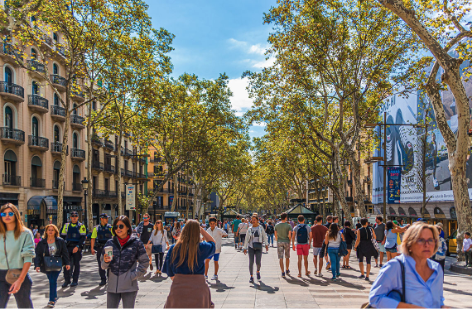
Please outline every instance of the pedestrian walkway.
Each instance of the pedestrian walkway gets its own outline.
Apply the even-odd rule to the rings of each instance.
[[[311,273],[310,277],[297,278],[297,256],[291,248],[291,275],[285,279],[281,278],[276,248],[270,248],[268,254],[263,254],[261,272],[263,281],[249,284],[248,257],[233,248],[233,237],[224,239],[220,259],[219,281],[209,280],[212,298],[216,308],[332,308],[337,307],[360,308],[361,304],[367,301],[371,284],[361,279],[356,278],[360,273],[356,270],[349,270],[341,269],[341,281],[331,282],[331,273],[323,270],[324,278],[315,277],[311,251],[309,267]],[[78,287],[74,288],[58,289],[58,308],[106,308],[106,287],[99,287],[100,279],[95,258],[87,254],[82,260],[81,274]],[[162,308],[169,292],[171,280],[166,277],[155,277],[154,273],[148,272],[145,280],[140,280],[136,308]],[[472,281],[470,276],[456,275],[448,272],[445,277],[444,294],[446,301],[446,305],[453,307],[472,308]],[[46,276],[31,269],[30,273],[33,279],[32,298],[35,308],[41,308],[46,305],[49,286]],[[353,253],[349,264],[357,270],[358,264]],[[378,273],[379,268],[373,268],[370,278],[375,279]],[[17,308],[13,297],[8,304],[8,308]],[[58,286],[64,281],[61,273]],[[208,273],[213,273],[212,262]]]

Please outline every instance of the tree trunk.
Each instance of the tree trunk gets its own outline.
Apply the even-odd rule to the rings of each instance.
[[[365,208],[363,192],[362,184],[360,181],[361,174],[360,169],[360,164],[355,155],[356,155],[354,151],[350,152],[349,156],[351,159],[353,176],[352,181],[354,182],[355,186],[355,194],[357,203],[357,207],[359,212],[360,217],[365,218],[366,216],[366,208]]]
[[[121,183],[122,179],[121,172],[121,147],[123,135],[123,131],[120,127],[118,143],[116,166],[117,164],[117,174],[118,186],[117,190],[118,204],[118,215],[120,216],[124,215],[124,210],[122,206],[122,194],[121,196],[122,188]]]
[[[69,108],[69,103],[67,103],[66,108],[66,113],[64,131],[62,142],[61,161],[61,165],[58,182],[58,196],[57,225],[60,230],[63,224],[63,208],[64,204],[63,199],[65,189],[64,174],[65,170],[68,140],[68,136],[70,124],[70,120],[71,112]],[[69,102],[69,96],[66,92],[66,102]]]
[[[90,122],[91,118],[90,113],[90,107],[89,110],[89,120],[86,128],[87,140],[87,155],[86,159],[87,165],[87,178],[88,182],[87,197],[87,204],[88,224],[88,228],[91,232],[93,227],[92,224],[93,217],[92,214],[93,192],[93,188],[92,165],[92,128]]]
[[[334,203],[334,214],[341,219],[341,215],[339,211],[339,204],[344,212],[346,219],[347,220],[351,221],[351,215],[349,207],[346,201],[346,196],[345,183],[343,180],[344,175],[341,170],[340,163],[341,162],[339,152],[334,150],[333,162],[334,184],[334,197],[337,196],[338,203]]]
[[[173,194],[174,194],[173,200],[171,208],[171,212],[174,212],[176,210],[176,206],[178,197],[177,194],[178,184],[177,180],[178,180],[177,174],[176,172],[173,176],[174,190]]]

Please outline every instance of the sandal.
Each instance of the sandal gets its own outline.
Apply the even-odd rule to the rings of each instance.
[[[306,276],[309,276],[311,272],[309,270],[307,273],[306,271]]]
[[[299,273],[297,277],[300,278],[303,276],[300,274]]]
[[[344,268],[349,269],[355,269],[351,267],[351,266],[347,266]]]

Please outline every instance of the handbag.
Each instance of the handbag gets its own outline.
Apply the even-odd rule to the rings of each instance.
[[[372,230],[370,227],[369,229],[371,237],[371,241],[375,249],[379,252],[380,250],[379,246],[376,240],[373,236]]]
[[[7,265],[8,270],[5,276],[5,280],[7,283],[11,285],[17,281],[21,275],[22,269],[10,269],[8,261],[8,259],[6,247],[6,235],[4,235],[4,249]]]
[[[347,255],[348,253],[347,245],[345,241],[342,240],[340,243],[339,250],[338,252],[339,256],[343,256],[342,257]]]
[[[263,244],[260,242],[254,242],[253,241],[252,246],[255,251],[259,251],[263,249]],[[258,237],[258,239],[260,235],[259,234],[259,228],[258,226],[258,230],[254,232],[252,232],[252,234],[253,238]]]
[[[406,299],[405,297],[406,293],[405,286],[405,267],[403,262],[399,260],[396,261],[400,264],[401,270],[401,282],[402,288],[401,286],[401,291],[395,290],[393,290],[388,293],[387,292],[387,297],[406,303]],[[370,308],[374,308],[368,303],[370,302],[368,302],[361,305],[361,309]]]
[[[46,272],[55,271],[61,271],[63,265],[61,257],[53,256],[44,256],[44,254],[43,253],[43,258],[44,268]]]
[[[162,253],[162,245],[160,244],[158,245],[152,245],[151,250],[152,254],[155,254]]]

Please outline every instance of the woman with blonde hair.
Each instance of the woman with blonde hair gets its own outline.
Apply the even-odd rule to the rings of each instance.
[[[151,252],[155,254],[156,271],[155,274],[161,275],[162,271],[163,261],[165,250],[169,249],[169,242],[167,236],[167,231],[164,230],[163,224],[161,220],[157,220],[154,226],[154,232],[152,233],[147,245]]]
[[[378,308],[410,308],[418,306],[426,308],[440,308],[444,306],[443,287],[443,271],[441,266],[429,258],[437,251],[439,243],[439,236],[437,228],[432,225],[421,223],[416,223],[409,227],[405,232],[401,246],[401,255],[390,260],[381,270],[371,289],[369,298],[371,306]]]
[[[24,226],[19,212],[16,206],[8,202],[0,208],[0,308],[5,308],[12,293],[16,300],[18,308],[33,308],[33,304],[31,298],[31,293],[32,281],[28,273],[28,271],[35,256],[35,249],[32,232]]]
[[[163,270],[173,280],[170,291],[164,308],[209,308],[213,305],[209,288],[204,278],[205,268],[205,260],[214,254],[216,249],[215,240],[200,226],[198,221],[194,220],[188,220],[181,233],[176,243],[170,247],[166,257],[165,265]],[[201,234],[204,241],[201,241]]]
[[[49,308],[54,308],[57,301],[57,280],[63,266],[68,270],[70,270],[70,262],[69,255],[65,241],[59,237],[59,230],[55,225],[49,224],[46,228],[43,238],[37,245],[35,250],[36,256],[34,260],[35,268],[37,272],[42,272],[46,274],[49,281],[49,286],[50,290],[49,297],[49,301],[46,307]],[[52,269],[50,261],[54,260],[54,257],[60,258],[60,264],[53,265],[57,269]],[[59,259],[55,260],[59,262]]]

